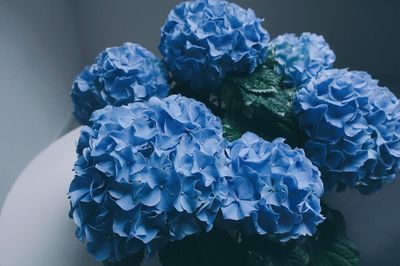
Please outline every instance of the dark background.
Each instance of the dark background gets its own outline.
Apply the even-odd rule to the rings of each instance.
[[[236,2],[242,6],[254,9],[259,17],[265,18],[264,25],[272,37],[288,32],[301,33],[307,31],[323,34],[337,55],[337,67],[368,71],[387,85],[398,86],[396,77],[400,70],[400,35],[398,31],[400,27],[400,3],[396,0],[271,0],[237,0]],[[142,1],[135,1],[75,0],[80,29],[86,34],[82,36],[85,59],[86,63],[90,63],[98,52],[107,46],[118,44],[126,40],[137,41],[154,52],[158,52],[157,47],[159,39],[159,29],[172,6],[179,2],[170,0],[156,1],[152,0]]]

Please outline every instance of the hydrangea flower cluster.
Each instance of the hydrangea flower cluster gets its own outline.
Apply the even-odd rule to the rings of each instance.
[[[316,77],[321,70],[332,68],[336,58],[334,53],[330,48],[328,44],[322,36],[310,33],[302,33],[299,38],[294,34],[286,34],[278,36],[269,43],[269,58],[272,59],[276,73],[283,76],[283,82],[288,86],[294,86],[299,88],[307,84],[311,78]]]
[[[383,184],[392,181],[400,167],[400,102],[387,88],[379,87],[377,83],[371,76],[364,72],[333,69],[321,71],[318,77],[314,79],[298,92],[294,100],[294,111],[297,115],[299,124],[306,132],[309,138],[306,144],[306,151],[311,160],[317,165],[323,174],[325,187],[329,190],[336,186],[340,190],[350,187],[354,187],[364,194],[369,194],[381,188]]]
[[[267,49],[269,38],[267,31],[261,25],[262,20],[258,19],[252,9],[244,9],[237,5],[226,1],[212,0],[194,0],[178,4],[170,13],[161,31],[161,39],[159,47],[161,53],[164,57],[164,61],[175,81],[194,90],[211,90],[217,88],[226,75],[234,73],[252,73],[256,67],[265,61],[267,57]]]
[[[320,198],[323,192],[323,186],[318,169],[306,157],[302,149],[293,149],[282,141],[284,139],[277,139],[269,143],[252,133],[247,133],[229,145],[228,151],[232,176],[227,179],[229,189],[228,195],[222,206],[223,219],[236,221],[250,234],[266,235],[284,242],[290,239],[296,239],[302,236],[313,235],[316,230],[316,226],[325,219],[321,214]]]
[[[214,116],[202,103],[177,95],[173,95],[163,99],[153,97],[146,103],[139,102],[119,107],[108,106],[93,113],[91,118],[92,126],[82,128],[77,147],[78,158],[74,166],[75,177],[70,186],[71,215],[78,227],[75,235],[82,241],[87,241],[88,251],[94,255],[97,260],[117,261],[144,248],[149,255],[155,253],[168,241],[179,240],[188,235],[211,229],[221,203],[225,197],[224,173],[227,169],[222,145],[224,145],[220,119]]]
[[[253,11],[223,0],[192,0],[177,5],[170,13],[161,30],[160,50],[163,57],[163,63],[153,54],[138,44],[126,43],[119,47],[108,48],[98,55],[94,64],[85,68],[74,81],[71,96],[74,103],[76,117],[84,124],[76,147],[77,157],[74,167],[75,176],[67,193],[71,204],[70,214],[77,226],[76,235],[81,241],[86,242],[88,251],[99,261],[120,261],[143,250],[148,257],[159,252],[166,243],[181,240],[187,236],[208,232],[217,224],[221,230],[233,229],[249,235],[263,235],[269,240],[284,242],[312,235],[323,221],[320,200],[324,190],[354,188],[365,194],[372,193],[394,179],[400,167],[400,102],[387,88],[383,88],[365,72],[332,69],[336,57],[323,37],[310,33],[281,35],[270,42],[270,37]],[[253,126],[264,112],[270,121],[277,122],[272,135],[290,128],[292,116],[287,104],[294,93],[293,110],[300,127],[306,132],[305,152],[301,149],[293,149],[280,138],[269,142],[250,132],[231,142],[224,138],[221,122],[204,104],[208,104],[227,119],[227,136],[235,137],[246,127],[265,134],[272,129]],[[241,93],[220,93],[226,97],[217,97],[214,90],[221,86],[228,75],[238,75],[240,80],[235,86]],[[169,70],[177,89],[200,97],[205,103],[178,95],[167,96],[169,89]],[[260,105],[260,109],[273,104],[262,113],[248,116],[252,111],[239,109],[248,101]],[[260,71],[247,78],[261,64]],[[301,139],[288,134],[297,142]],[[291,89],[279,90],[281,85]]]
[[[211,230],[218,215],[222,215],[222,220],[251,221],[246,226],[250,233],[266,234],[284,241],[313,233],[316,225],[323,220],[320,211],[319,198],[323,192],[318,170],[306,159],[302,150],[293,150],[280,139],[269,143],[249,133],[231,144],[223,138],[220,119],[216,117],[200,102],[176,94],[163,99],[153,97],[146,103],[139,102],[119,107],[108,106],[92,113],[91,127],[83,126],[77,146],[78,158],[74,166],[75,177],[70,186],[71,215],[78,227],[76,233],[80,241],[87,241],[88,251],[99,260],[118,261],[143,249],[150,255],[159,251],[165,243],[182,239],[189,235]]]
[[[74,114],[82,124],[87,124],[92,112],[108,105],[119,106],[133,102],[141,101],[145,101],[154,96],[163,97],[167,96],[169,90],[168,79],[168,74],[162,65],[161,61],[153,54],[138,44],[126,43],[121,46],[108,48],[98,55],[94,64],[90,66],[86,66],[82,72],[78,75],[73,83],[71,95],[74,105]]]

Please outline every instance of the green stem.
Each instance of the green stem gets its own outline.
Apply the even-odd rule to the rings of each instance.
[[[196,241],[197,245],[198,245],[204,259],[204,263],[205,262],[207,266],[212,266],[212,265],[208,259],[206,252],[198,236],[195,237]]]

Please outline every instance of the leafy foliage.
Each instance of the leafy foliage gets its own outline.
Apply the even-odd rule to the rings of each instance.
[[[264,65],[263,65],[253,74],[246,77],[232,77],[231,82],[234,88],[238,88],[243,99],[244,106],[253,108],[255,112],[263,112],[270,111],[276,116],[283,118],[292,112],[291,103],[295,90],[294,88],[281,88],[280,85],[281,77],[277,76],[273,70]]]
[[[243,77],[237,76],[228,78],[221,95],[222,101],[222,107],[224,110],[224,115],[230,117],[225,124],[229,124],[238,126],[242,133],[246,131],[252,131],[267,140],[272,140],[278,137],[286,138],[288,143],[294,146],[301,147],[304,142],[304,133],[298,129],[297,125],[292,113],[292,100],[296,91],[296,88],[289,88],[283,85],[281,81],[281,77],[277,76],[273,69],[266,65],[261,65],[253,74]]]
[[[301,243],[292,242],[284,244],[279,243],[271,241],[263,237],[256,236],[252,236],[245,240],[240,244],[247,254],[245,255],[246,261],[246,266],[262,266],[266,265],[271,266],[309,266],[309,255],[307,251],[301,246]]]
[[[226,138],[230,141],[233,141],[241,137],[241,136],[244,132],[244,130],[238,122],[233,116],[227,115],[223,118],[222,122],[223,126],[224,136]]]
[[[241,266],[245,265],[244,257],[240,255],[244,252],[240,248],[240,247],[229,234],[223,231],[214,229],[209,233],[205,233],[195,236],[191,236],[179,241],[168,243],[159,255],[159,259],[163,266],[222,266],[226,265],[233,266]]]
[[[324,223],[319,226],[317,233],[314,237],[297,241],[292,241],[285,244],[274,242],[263,237],[259,236],[253,236],[247,237],[238,233],[234,236],[218,229],[214,229],[209,233],[190,237],[181,241],[169,243],[160,254],[160,260],[163,266],[355,266],[359,265],[359,252],[352,242],[347,239],[345,233],[345,227],[343,216],[337,211],[324,206],[324,213],[327,219]]]
[[[281,77],[276,74],[270,65],[265,64],[258,67],[255,72],[250,75],[240,76],[231,76],[226,78],[223,87],[216,92],[211,93],[204,91],[193,91],[181,86],[172,86],[171,92],[181,94],[198,100],[204,103],[214,114],[223,118],[225,134],[228,139],[234,140],[247,131],[251,131],[267,140],[271,141],[276,138],[281,137],[285,138],[287,143],[294,147],[303,147],[306,137],[303,131],[299,129],[292,113],[292,101],[297,89],[285,86],[282,82]]]
[[[139,266],[142,264],[144,256],[144,250],[142,250],[134,256],[129,257],[122,260],[123,261],[115,262],[103,262],[103,265],[106,266]]]

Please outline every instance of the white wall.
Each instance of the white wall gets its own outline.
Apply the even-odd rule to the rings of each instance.
[[[81,50],[72,6],[68,0],[38,0],[34,1],[10,0],[0,0],[0,148],[0,207],[7,192],[15,179],[31,159],[52,141],[57,138],[70,118],[71,108],[69,97],[69,88],[74,75],[79,71],[82,66]]]

